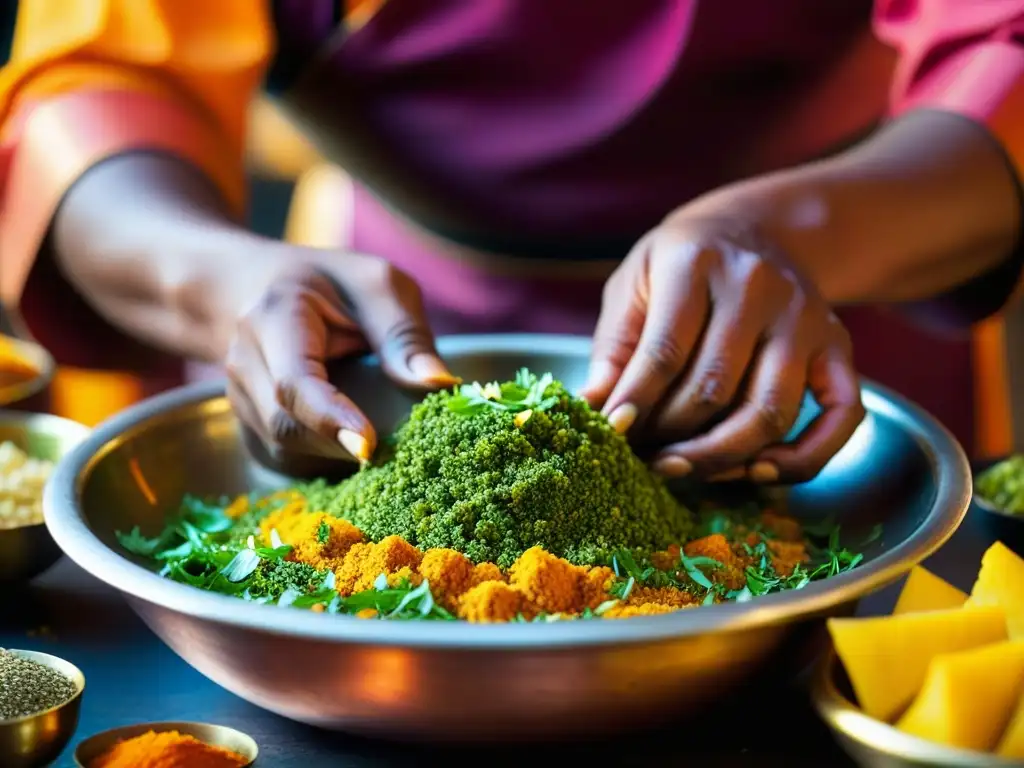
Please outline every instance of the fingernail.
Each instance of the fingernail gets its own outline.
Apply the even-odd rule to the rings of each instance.
[[[747,475],[747,471],[745,467],[737,467],[712,475],[707,478],[707,482],[728,482],[738,480],[743,478]]]
[[[683,457],[675,456],[667,456],[654,462],[652,469],[657,473],[669,477],[683,477],[691,473],[693,469],[692,463]]]
[[[346,429],[341,429],[338,434],[337,438],[342,447],[361,462],[368,462],[371,456],[371,450],[369,441],[359,433]]]
[[[636,420],[638,415],[638,410],[634,404],[626,403],[615,408],[608,416],[608,420],[617,433],[624,434],[633,424]]]
[[[756,483],[771,483],[777,481],[780,475],[778,467],[771,462],[763,461],[753,463],[748,472],[750,480]]]
[[[441,387],[454,386],[461,380],[454,376],[436,356],[424,353],[413,356],[409,362],[409,369],[418,379],[429,386]]]

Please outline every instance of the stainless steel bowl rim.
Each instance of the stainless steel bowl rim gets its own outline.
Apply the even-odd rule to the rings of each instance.
[[[88,528],[78,503],[80,479],[95,454],[109,442],[158,414],[225,395],[223,382],[213,381],[178,388],[143,402],[104,422],[58,464],[44,492],[45,520],[56,542],[71,559],[101,580],[134,598],[204,620],[271,634],[327,641],[470,651],[567,648],[583,646],[632,644],[786,623],[856,599],[893,581],[944,544],[963,518],[971,498],[970,469],[966,455],[950,433],[928,414],[881,386],[865,381],[863,388],[865,407],[901,423],[934,461],[938,479],[932,510],[915,533],[895,548],[853,570],[797,590],[759,597],[749,602],[708,606],[662,615],[621,620],[471,625],[461,622],[402,622],[376,621],[250,604],[236,598],[207,592],[165,579],[113,551]],[[512,353],[526,349],[558,353],[586,354],[591,340],[575,336],[510,334],[442,337],[438,341],[439,353]]]

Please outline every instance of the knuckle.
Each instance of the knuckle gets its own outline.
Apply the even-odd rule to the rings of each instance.
[[[302,427],[289,413],[281,408],[273,410],[268,420],[267,427],[268,435],[273,442],[279,445],[287,445],[295,442],[302,432]]]
[[[788,431],[789,421],[787,413],[779,404],[779,398],[777,394],[771,392],[763,401],[754,405],[754,412],[758,433],[769,442],[776,442],[784,438]]]
[[[413,318],[405,316],[398,319],[387,328],[385,336],[387,346],[393,349],[407,349],[421,351],[433,351],[433,345],[430,335],[427,329]]]
[[[641,352],[647,364],[657,376],[673,377],[679,370],[685,358],[685,351],[673,337],[667,335],[643,344]]]
[[[279,406],[287,411],[292,411],[299,397],[299,393],[301,388],[301,381],[294,377],[287,377],[274,382],[274,391],[275,399]]]
[[[696,401],[702,406],[718,410],[728,406],[732,398],[732,377],[729,371],[728,361],[723,358],[716,358],[704,368],[697,382],[695,396]]]
[[[624,367],[629,362],[632,339],[624,333],[615,332],[609,335],[595,337],[592,348],[592,359],[599,360],[605,360],[615,366]]]
[[[700,275],[707,275],[717,269],[721,262],[723,257],[720,249],[704,244],[685,244],[676,247],[690,263],[694,271]]]

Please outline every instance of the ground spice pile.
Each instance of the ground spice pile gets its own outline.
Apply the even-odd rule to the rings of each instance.
[[[691,514],[668,491],[603,417],[549,376],[538,377],[523,370],[512,383],[463,386],[459,391],[435,393],[413,408],[407,422],[396,432],[383,460],[337,485],[316,482],[303,490],[311,507],[348,521],[375,543],[394,535],[421,549],[442,548],[458,551],[475,563],[491,562],[508,569],[526,551],[536,546],[580,566],[606,562],[614,551],[626,549],[643,556],[688,538],[693,523]]]
[[[180,733],[176,731],[160,732],[149,731],[136,737],[118,743],[102,756],[91,761],[88,768],[240,768],[250,763],[247,758],[223,748],[207,744],[190,735]]]
[[[728,536],[716,532],[655,553],[643,568],[630,559],[618,573],[610,566],[578,566],[539,547],[529,548],[505,571],[493,563],[474,564],[466,555],[449,548],[418,549],[398,535],[368,542],[351,522],[309,509],[300,496],[261,517],[260,532],[263,544],[279,543],[290,550],[284,557],[261,566],[281,582],[275,598],[289,588],[284,584],[301,573],[298,599],[314,610],[325,611],[333,604],[343,609],[345,600],[366,601],[366,607],[355,613],[362,618],[384,617],[373,597],[392,591],[412,595],[418,587],[431,608],[474,623],[502,622],[550,617],[572,618],[596,615],[609,619],[665,613],[730,598],[730,594],[747,589],[750,568],[782,580],[792,578],[810,559],[801,529],[795,520],[766,511],[752,527],[734,527]],[[258,590],[266,589],[267,576],[257,571],[253,583]],[[235,505],[235,514],[246,514],[244,505]],[[405,618],[415,618],[415,605]]]
[[[838,527],[813,533],[795,520],[772,513],[759,498],[737,509],[697,495],[696,515],[674,498],[602,416],[551,379],[521,372],[514,381],[428,395],[396,433],[379,462],[336,486],[321,482],[269,494],[212,501],[188,497],[154,537],[137,528],[117,534],[121,547],[159,567],[162,576],[197,588],[255,602],[326,613],[392,620],[547,621],[650,615],[795,589],[856,567],[864,556],[840,545]]]
[[[77,689],[73,681],[58,671],[30,659],[0,648],[0,720],[21,718],[49,710],[66,702],[75,696]]]

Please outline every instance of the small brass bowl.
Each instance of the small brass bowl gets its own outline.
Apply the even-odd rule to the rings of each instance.
[[[0,443],[10,441],[35,458],[58,461],[89,434],[88,428],[76,422],[50,415],[4,410],[0,410]],[[0,528],[0,586],[27,581],[51,567],[62,555],[44,523],[40,523],[12,528]]]
[[[0,720],[0,764],[6,768],[39,768],[50,765],[57,759],[73,736],[77,728],[81,703],[85,686],[85,676],[76,666],[60,658],[44,653],[32,651],[8,649],[12,653],[31,660],[62,673],[74,683],[77,692],[69,700],[51,709],[21,718],[8,720]]]
[[[139,724],[111,729],[92,736],[81,742],[76,749],[74,755],[77,767],[85,768],[119,742],[139,736],[150,731],[159,733],[172,731],[191,736],[209,745],[217,746],[234,752],[247,759],[246,766],[252,765],[258,755],[258,744],[248,735],[230,727],[213,724],[193,722],[157,722]]]
[[[31,365],[37,371],[34,376],[15,380],[3,385],[3,377],[0,375],[0,407],[22,402],[38,394],[51,384],[56,371],[56,363],[48,351],[37,343],[5,335],[0,341],[5,346],[11,346],[19,357]]]
[[[815,670],[811,688],[811,698],[814,707],[833,733],[841,747],[861,766],[872,768],[992,768],[1020,766],[1020,761],[1000,758],[993,754],[947,747],[906,734],[886,723],[866,715],[854,702],[851,686],[834,649],[830,648]]]

